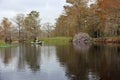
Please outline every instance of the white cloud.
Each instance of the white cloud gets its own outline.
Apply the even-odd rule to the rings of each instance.
[[[11,18],[15,16],[17,15],[15,14],[22,13],[26,14],[33,10],[39,11],[40,13],[40,18],[42,19],[42,23],[47,22],[55,23],[53,22],[55,22],[55,18],[56,18],[62,13],[63,7],[65,4],[65,0],[0,0],[0,19],[1,21],[2,17],[6,17]]]

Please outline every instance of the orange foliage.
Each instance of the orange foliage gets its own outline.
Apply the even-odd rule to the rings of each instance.
[[[105,10],[111,7],[116,8],[120,8],[120,0],[98,0],[99,9],[100,8]]]
[[[107,19],[108,16],[107,15],[113,14],[112,15],[116,15],[113,13],[114,11],[113,10],[119,11],[120,10],[120,0],[98,0],[98,5],[99,7],[98,7],[99,9],[98,10],[99,10],[99,15],[101,19],[101,24],[103,25],[101,27],[102,27],[102,29],[104,30],[106,26],[105,26],[107,22],[104,21]],[[109,11],[107,12],[107,11]],[[113,12],[112,11],[113,11]],[[110,16],[109,16],[110,17]]]

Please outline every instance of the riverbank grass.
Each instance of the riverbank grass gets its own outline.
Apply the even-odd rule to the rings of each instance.
[[[13,47],[16,46],[11,44],[7,44],[2,40],[0,40],[0,48],[6,48]]]
[[[49,38],[42,38],[38,39],[44,42],[44,44],[50,44],[63,45],[69,44],[69,43],[72,38],[70,37],[53,37]]]

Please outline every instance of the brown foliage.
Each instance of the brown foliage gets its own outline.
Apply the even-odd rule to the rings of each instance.
[[[120,0],[98,0],[99,9],[100,8],[106,10],[106,9],[113,8],[120,8]]]

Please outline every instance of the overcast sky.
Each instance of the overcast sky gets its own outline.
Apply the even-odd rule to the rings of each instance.
[[[27,14],[31,11],[34,10],[35,10],[39,12],[40,12],[40,16],[41,20],[42,23],[47,22],[53,23],[55,22],[55,18],[57,18],[63,11],[63,7],[66,3],[65,1],[67,0],[0,0],[0,21],[3,17],[12,18],[15,16],[17,16],[15,15],[20,13]]]

